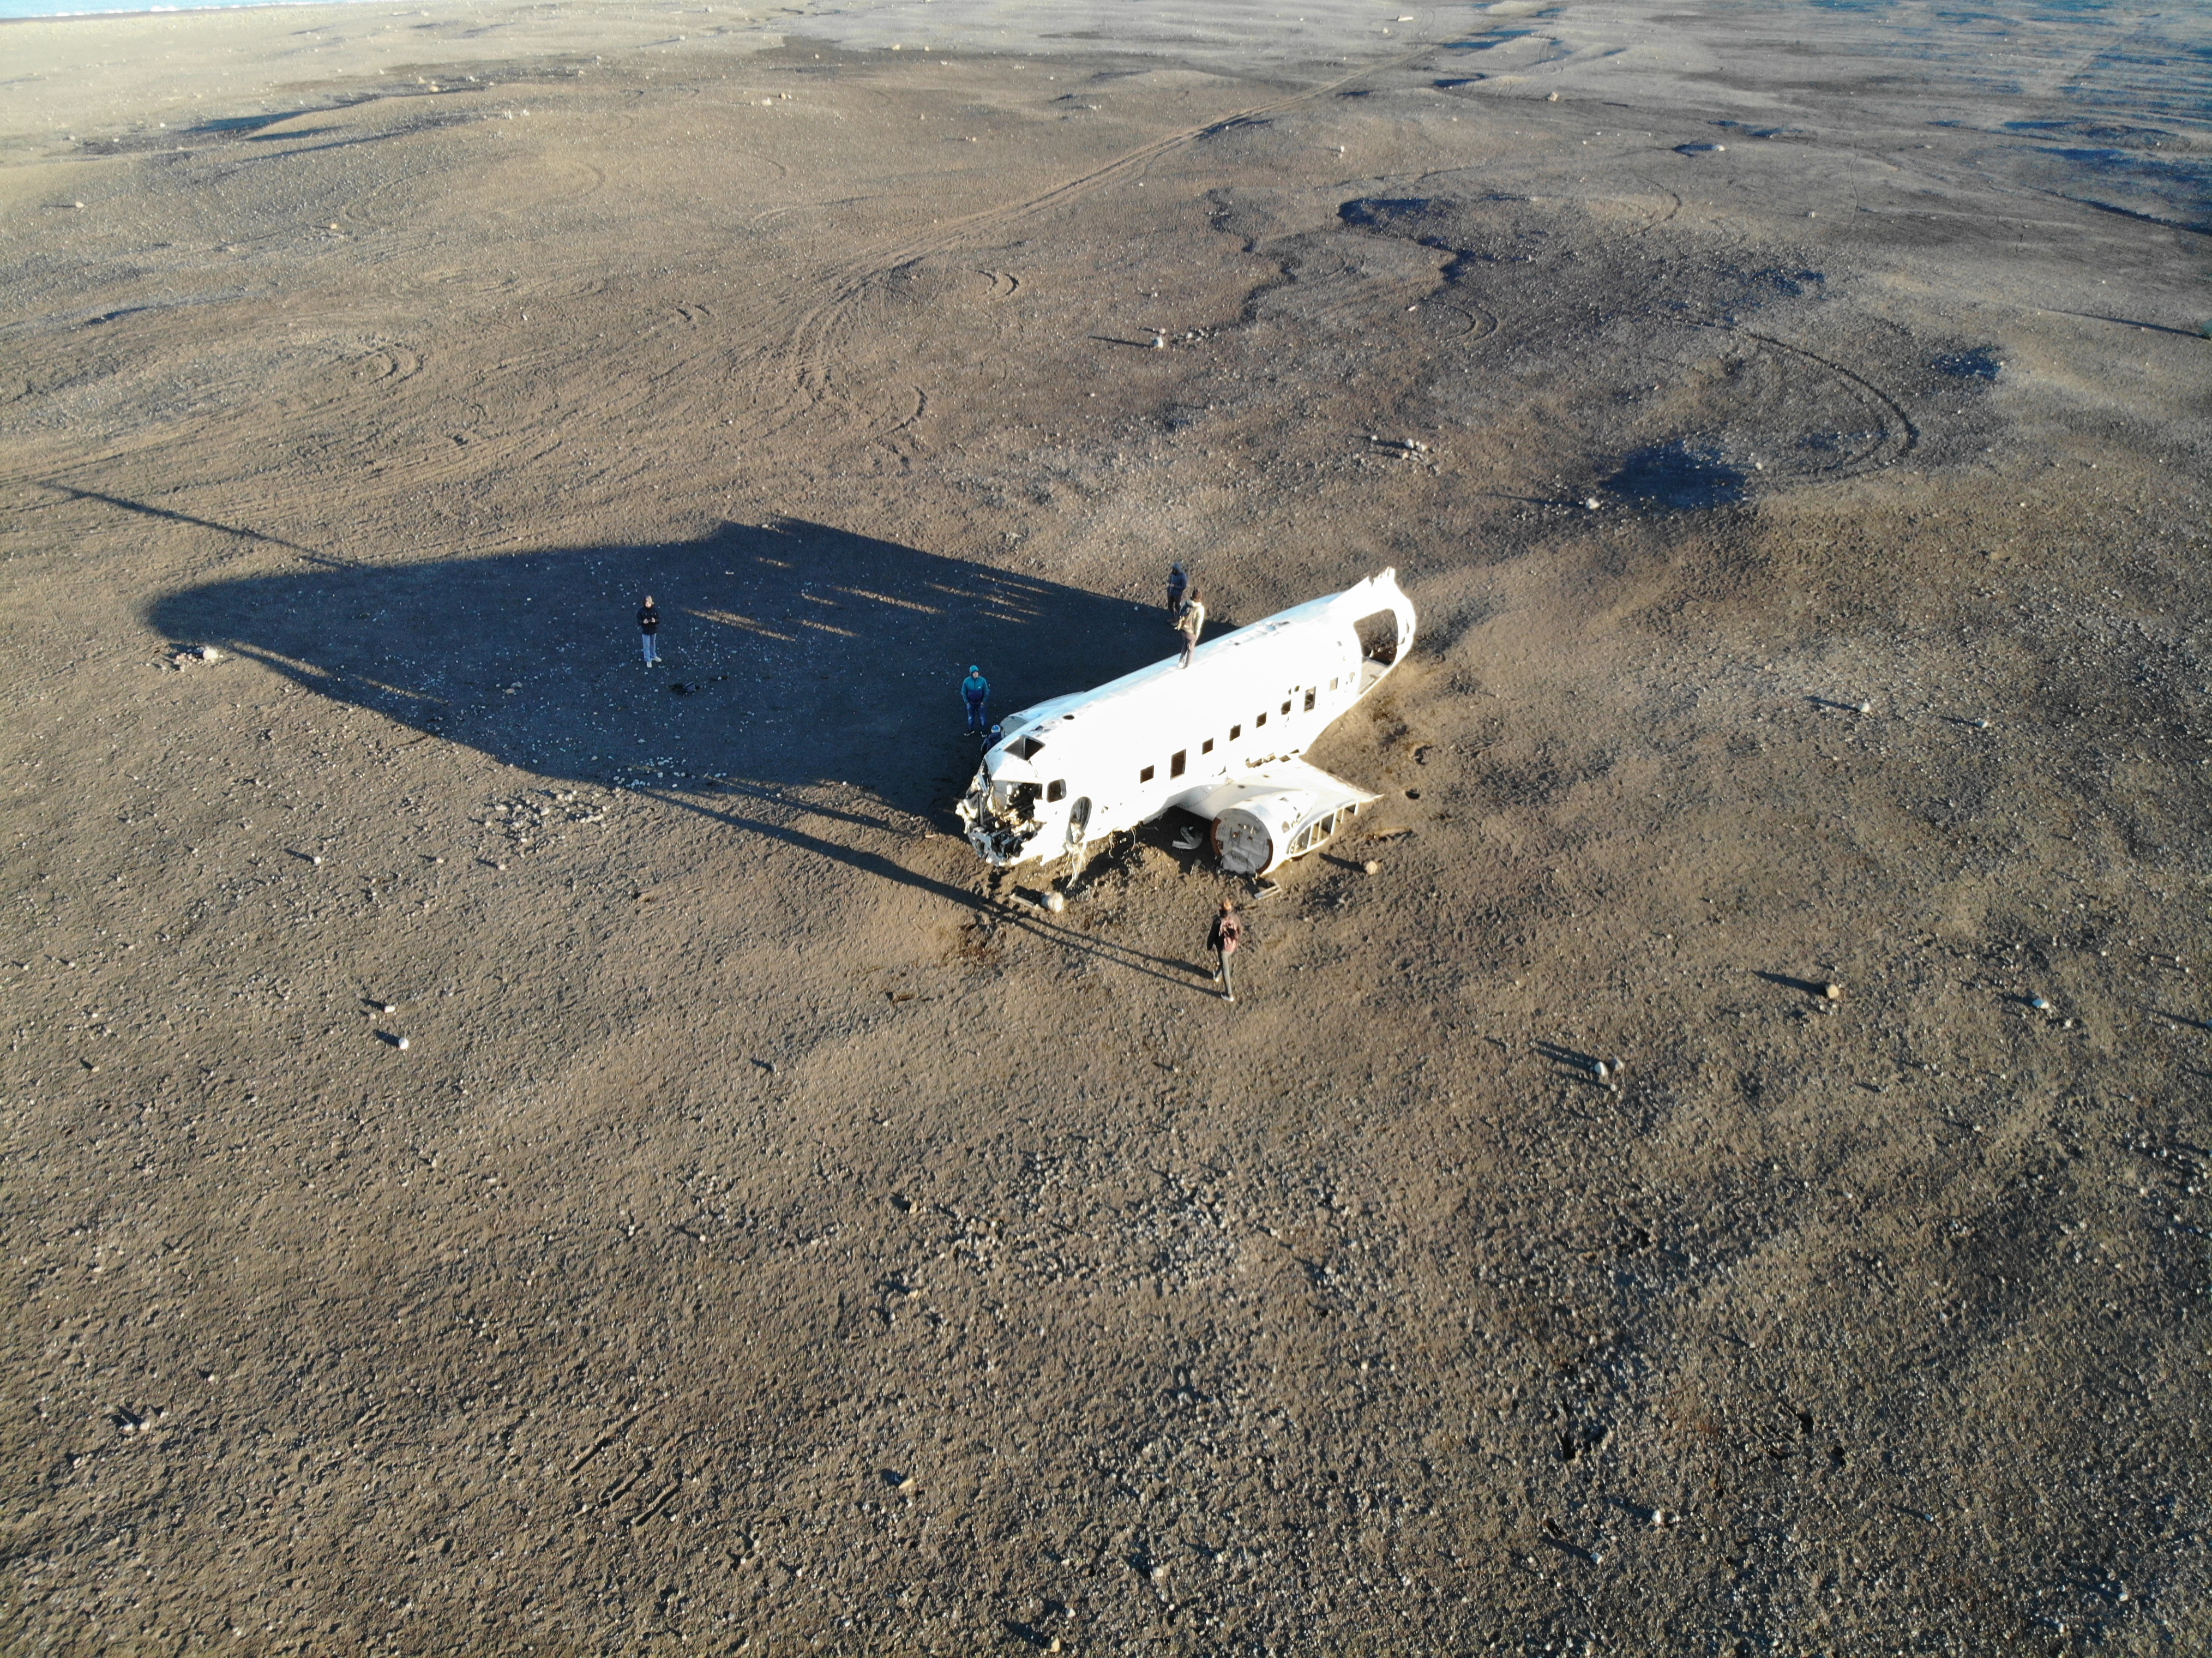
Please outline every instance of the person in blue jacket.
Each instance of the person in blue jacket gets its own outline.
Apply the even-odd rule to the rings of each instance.
[[[990,688],[979,666],[971,665],[967,678],[963,681],[962,689],[966,703],[968,714],[967,734],[988,734],[989,728],[986,713]]]

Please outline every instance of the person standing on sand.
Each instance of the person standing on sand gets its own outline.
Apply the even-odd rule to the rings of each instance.
[[[659,661],[656,638],[659,620],[653,597],[647,593],[636,616],[641,636],[643,662],[649,666],[657,665]]]
[[[972,665],[967,677],[963,683],[962,689],[967,708],[968,721],[966,731],[968,735],[988,734],[990,730],[986,713],[990,689],[989,683],[982,674],[979,665]]]
[[[1208,947],[1217,954],[1218,966],[1212,979],[1222,986],[1224,998],[1232,1004],[1235,999],[1231,974],[1231,961],[1241,943],[1242,922],[1233,901],[1224,899],[1208,936]]]
[[[1174,562],[1167,579],[1167,610],[1171,622],[1180,619],[1189,584],[1188,575],[1181,562]]]
[[[1180,665],[1186,669],[1190,665],[1207,615],[1200,595],[1194,590],[1176,623],[1176,629],[1184,638]]]

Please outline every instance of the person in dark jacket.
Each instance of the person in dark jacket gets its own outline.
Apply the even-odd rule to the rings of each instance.
[[[1189,586],[1189,579],[1182,565],[1177,562],[1172,564],[1167,580],[1167,610],[1171,621],[1180,618]]]
[[[647,594],[637,615],[637,620],[641,636],[643,661],[647,666],[655,665],[659,663],[656,638],[659,620],[653,595]]]
[[[1235,999],[1231,971],[1232,958],[1241,944],[1242,922],[1233,901],[1224,899],[1206,940],[1209,947],[1217,954],[1218,967],[1213,977],[1222,987],[1225,999],[1233,1003]]]
[[[986,712],[991,687],[978,665],[972,665],[962,688],[968,714],[967,734],[989,734],[990,729]]]

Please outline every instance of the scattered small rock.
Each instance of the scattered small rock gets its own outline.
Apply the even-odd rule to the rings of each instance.
[[[2039,995],[2030,999],[2028,1004],[2033,1010],[2039,1011],[2048,1011],[2051,1005],[2047,999]]]
[[[1822,993],[1826,999],[1832,1002],[1840,1000],[1844,994],[1843,986],[1835,982],[1828,982],[1824,985]]]
[[[402,1051],[406,1051],[410,1048],[410,1039],[403,1035],[397,1039],[396,1047]]]
[[[1871,701],[1863,701],[1856,705],[1856,712],[1861,715],[1870,715],[1873,710]]]
[[[1364,862],[1362,867],[1364,873],[1373,875],[1379,873],[1382,866],[1378,860],[1370,859]]]
[[[1599,510],[1601,504],[1598,499],[1595,497],[1585,498],[1583,505],[1587,510],[1594,512]]]
[[[1057,891],[1049,891],[1042,898],[1042,907],[1049,913],[1056,914],[1063,912],[1066,907],[1064,895]]]

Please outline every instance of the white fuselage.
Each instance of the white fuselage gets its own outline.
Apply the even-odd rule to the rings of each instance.
[[[1188,668],[1170,659],[1088,691],[1041,703],[1009,717],[958,808],[978,852],[994,866],[1081,853],[1087,844],[1154,819],[1173,806],[1198,811],[1223,789],[1298,756],[1401,659],[1413,638],[1414,612],[1389,569],[1342,592],[1310,601],[1200,646]]]

